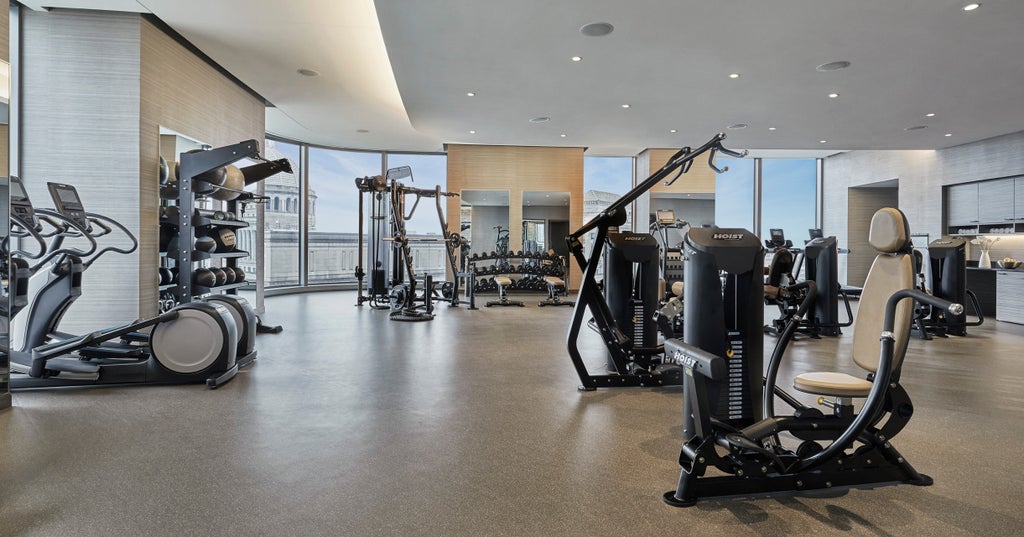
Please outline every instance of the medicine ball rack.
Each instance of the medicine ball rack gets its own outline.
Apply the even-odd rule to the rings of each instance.
[[[196,194],[194,182],[197,176],[246,158],[264,161],[259,152],[259,143],[255,140],[249,140],[232,145],[180,155],[176,195],[169,200],[175,201],[179,209],[175,218],[160,218],[161,226],[168,225],[176,227],[179,239],[178,248],[171,252],[161,252],[161,257],[172,261],[178,269],[176,277],[171,283],[159,286],[161,292],[170,291],[178,305],[189,303],[204,295],[223,292],[235,293],[237,289],[248,282],[244,281],[217,286],[204,286],[193,282],[194,262],[223,259],[225,267],[236,268],[238,259],[249,256],[249,252],[235,249],[224,252],[207,252],[193,248],[197,230],[219,228],[239,229],[249,226],[248,222],[231,219],[217,219],[201,211],[196,210],[196,203],[205,197]],[[241,203],[238,199],[226,201],[228,213],[236,214]],[[274,161],[259,166],[280,164]]]

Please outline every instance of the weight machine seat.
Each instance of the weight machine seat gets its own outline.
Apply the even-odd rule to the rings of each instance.
[[[500,287],[509,286],[513,281],[508,277],[502,276],[498,276],[494,278],[494,282]]]
[[[876,212],[872,219],[869,234],[869,242],[879,253],[874,260],[864,284],[858,312],[853,327],[852,359],[860,367],[870,372],[875,372],[877,368],[879,337],[882,332],[885,305],[890,296],[898,291],[913,288],[915,275],[908,222],[902,212],[893,208],[883,208]],[[872,383],[841,373],[819,373],[799,374],[794,380],[794,388],[805,393],[842,397],[857,396],[858,391],[866,395]],[[903,300],[897,307],[894,326],[893,371],[898,372],[902,364],[908,344],[913,313],[913,300]]]
[[[682,298],[684,293],[684,282],[680,281],[676,281],[671,286],[671,293],[677,297]]]

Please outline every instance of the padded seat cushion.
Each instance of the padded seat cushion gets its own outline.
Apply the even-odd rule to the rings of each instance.
[[[672,284],[671,288],[671,292],[674,296],[678,297],[682,297],[684,293],[684,282],[678,281]]]
[[[843,373],[831,372],[812,372],[798,375],[794,380],[794,388],[802,392],[820,395],[851,397],[867,397],[873,384],[868,380]]]
[[[552,276],[546,276],[543,278],[546,283],[551,285],[560,286],[564,285],[564,281],[560,278]]]
[[[506,286],[511,284],[512,280],[508,277],[500,276],[494,277],[494,281],[497,285],[502,286]]]

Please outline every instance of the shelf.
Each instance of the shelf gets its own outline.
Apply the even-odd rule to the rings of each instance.
[[[193,283],[192,288],[194,295],[200,295],[214,293],[239,288],[249,283],[248,281],[243,281],[214,287],[209,287],[203,286]]]
[[[168,284],[160,285],[158,287],[158,291],[163,291],[171,289],[173,289],[178,284],[170,283],[172,284]]]
[[[193,218],[193,227],[199,227],[214,226],[218,227],[241,228],[248,227],[249,223],[244,221],[236,220],[219,220],[199,215],[195,215]]]
[[[193,251],[192,256],[192,261],[198,261],[214,259],[240,258],[249,256],[249,252],[238,250],[235,251],[218,253],[216,252]]]

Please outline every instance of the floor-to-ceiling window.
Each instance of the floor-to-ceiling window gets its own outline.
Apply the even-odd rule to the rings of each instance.
[[[358,261],[359,193],[356,186],[355,178],[380,175],[382,171],[382,154],[378,152],[346,151],[316,147],[309,147],[308,237],[307,280],[309,284],[343,283],[356,283],[355,271]]]
[[[761,159],[761,237],[767,237],[770,229],[776,228],[784,231],[786,237],[801,246],[808,237],[808,230],[816,227],[817,171],[817,161],[813,159]]]
[[[729,168],[723,173],[717,174],[715,189],[715,226],[731,228],[742,228],[754,231],[755,186],[755,159],[738,159],[719,157],[716,164],[721,168]]]
[[[267,139],[263,156],[271,160],[287,158],[292,166],[292,173],[278,173],[260,182],[247,186],[246,191],[262,192],[265,197],[264,210],[264,239],[263,274],[265,287],[293,286],[300,284],[300,218],[298,202],[300,195],[300,180],[302,173],[301,145],[272,139]],[[250,257],[239,260],[239,264],[246,273],[248,280],[255,281],[257,272],[255,255],[256,247],[256,207],[250,204],[242,216],[251,226],[239,232],[239,247],[254,253]]]
[[[405,222],[407,235],[411,238],[410,246],[417,277],[428,274],[436,280],[445,280],[447,258],[440,219],[438,215],[436,198],[422,198],[409,220]],[[401,180],[405,186],[434,191],[439,186],[444,192],[447,184],[447,159],[446,155],[430,154],[387,153],[387,168],[409,166],[413,174],[411,181],[407,179]],[[407,197],[407,216],[417,196],[410,193]],[[440,198],[442,214],[446,214],[447,198]],[[452,226],[458,226],[453,221]]]

